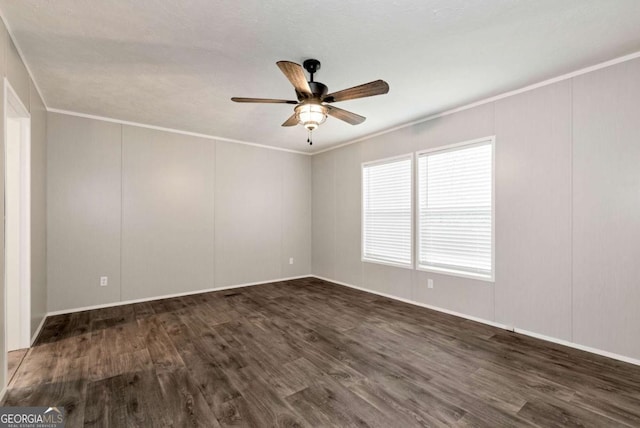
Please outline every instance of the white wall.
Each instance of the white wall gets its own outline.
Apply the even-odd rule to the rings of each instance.
[[[31,334],[35,333],[47,311],[46,304],[47,287],[46,282],[46,189],[45,181],[46,169],[46,116],[44,112],[44,104],[33,83],[2,20],[0,20],[0,80],[6,77],[31,115],[31,281]],[[6,354],[4,333],[5,329],[4,319],[5,263],[4,245],[0,245],[0,388],[4,387],[6,381],[3,368],[5,364]],[[4,150],[0,150],[0,212],[4,212],[5,164]],[[4,136],[4,92],[0,94],[0,135]],[[6,228],[2,227],[0,231],[0,242],[4,242]]]
[[[637,59],[422,123],[313,156],[313,273],[319,276],[551,337],[633,358],[640,359],[640,263],[640,109],[640,60]],[[495,134],[496,220],[496,281],[492,283],[369,263],[360,262],[361,223],[360,216],[361,184],[360,169],[363,162],[474,139]],[[426,287],[428,277],[436,280],[433,290]]]
[[[640,60],[634,60],[311,157],[179,135],[44,112],[45,108],[4,26],[0,24],[0,75],[7,77],[32,114],[32,333],[46,312],[179,292],[314,273],[332,279],[635,358],[640,358],[640,320],[637,312],[640,244],[639,137],[638,112]],[[487,136],[496,134],[496,284],[360,262],[360,162]],[[188,189],[186,194],[168,194],[160,184],[170,175],[175,188]],[[109,287],[98,287],[97,278],[108,274]],[[435,289],[426,289],[426,278],[435,278]],[[0,259],[0,277],[4,278],[4,255]],[[0,292],[0,312],[5,308]]]
[[[216,216],[215,222],[216,282],[217,286],[256,282],[271,278],[290,277],[311,274],[311,161],[309,156],[256,148],[252,146],[223,142],[216,142],[216,184],[215,188]],[[294,264],[290,266],[288,259],[294,257]]]
[[[573,205],[573,298],[573,341],[640,358],[640,78],[640,59],[575,78],[573,84]]]
[[[564,340],[572,340],[571,317],[571,124],[571,80],[562,82],[495,102],[494,131],[496,138],[496,278],[495,291],[496,321]]]
[[[122,130],[122,249],[120,258],[122,272],[121,301],[177,293],[184,291],[211,288],[214,283],[214,224],[215,144],[208,140],[129,126],[124,126]]]
[[[20,311],[21,278],[20,271],[20,255],[21,245],[20,240],[21,214],[21,183],[22,179],[21,174],[22,163],[21,150],[21,125],[19,120],[9,118],[5,123],[6,130],[5,153],[5,207],[4,218],[6,228],[4,245],[5,249],[5,284],[6,292],[5,296],[7,303],[6,311],[7,325],[13,327],[7,328],[7,351],[15,350],[20,348],[22,328],[22,323]]]
[[[47,139],[47,118],[45,106],[32,80],[30,86],[31,144],[30,150],[31,162],[31,199],[30,203],[31,219],[31,277],[31,335],[35,334],[47,312],[47,255],[46,250],[47,230],[46,226],[47,198],[46,187]]]
[[[60,309],[115,302],[120,301],[121,198],[122,150],[122,130],[120,125],[52,114],[48,114],[47,140],[49,149],[47,153],[47,229],[48,233],[47,248],[48,310]],[[109,287],[99,287],[99,276],[109,276]]]
[[[55,113],[48,113],[48,261],[49,311],[55,311],[282,278],[310,274],[311,268],[311,161],[309,156],[195,137]],[[100,276],[109,276],[109,286],[99,287]],[[287,263],[292,256],[295,264]]]

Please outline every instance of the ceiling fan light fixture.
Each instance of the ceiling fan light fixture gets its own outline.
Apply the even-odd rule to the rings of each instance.
[[[251,103],[295,104],[294,111],[281,126],[286,127],[293,127],[299,124],[306,128],[309,134],[307,142],[312,145],[311,135],[313,131],[326,121],[328,115],[352,125],[358,125],[365,121],[366,117],[339,108],[332,105],[333,103],[389,93],[389,85],[381,79],[328,94],[328,87],[320,82],[314,81],[314,75],[320,68],[320,62],[315,59],[306,59],[302,65],[289,61],[277,61],[277,65],[295,89],[297,100],[236,97],[230,99],[235,102]],[[304,71],[309,72],[310,78],[308,81]]]
[[[320,124],[324,123],[327,117],[327,109],[324,105],[314,102],[307,102],[297,106],[295,109],[295,115],[298,122],[310,131],[316,130]]]

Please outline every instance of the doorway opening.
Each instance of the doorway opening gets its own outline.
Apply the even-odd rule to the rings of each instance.
[[[5,335],[5,351],[9,352],[30,347],[30,278],[31,274],[30,223],[30,114],[5,77],[4,82],[4,159],[5,163],[4,198],[4,244],[5,254],[4,291],[5,317],[4,321]],[[5,364],[5,376],[7,373],[7,365]]]

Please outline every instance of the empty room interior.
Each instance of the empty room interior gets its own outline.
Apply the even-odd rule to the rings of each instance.
[[[0,260],[0,426],[59,427],[251,427],[640,426],[640,0],[480,0],[322,1],[0,0],[1,152],[0,173],[4,219]]]

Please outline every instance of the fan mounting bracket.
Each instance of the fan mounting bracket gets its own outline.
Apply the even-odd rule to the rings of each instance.
[[[321,68],[321,64],[319,60],[315,59],[308,59],[303,62],[303,66],[306,71],[311,75],[311,81],[313,81],[313,74],[317,72]]]

